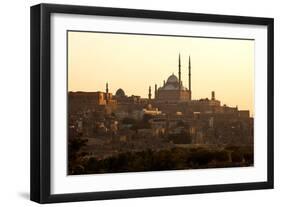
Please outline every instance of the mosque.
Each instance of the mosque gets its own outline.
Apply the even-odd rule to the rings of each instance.
[[[148,97],[148,99],[144,98],[142,98],[139,96],[134,96],[128,97],[125,93],[123,89],[119,88],[116,92],[114,97],[120,105],[120,103],[128,102],[128,98],[129,99],[139,100],[136,102],[140,102],[142,100],[148,100],[148,102],[156,104],[175,104],[189,102],[191,101],[191,60],[189,55],[188,76],[188,88],[183,85],[183,83],[181,73],[181,57],[179,53],[178,66],[178,78],[177,76],[173,74],[168,77],[167,81],[164,80],[162,86],[158,88],[156,83],[155,85],[154,92],[154,98],[152,97],[152,93],[151,86],[149,86]],[[107,84],[106,91],[108,91],[108,86]]]
[[[167,81],[164,81],[163,86],[158,88],[156,84],[155,85],[155,93],[154,98],[155,96],[155,101],[159,103],[176,103],[187,102],[191,101],[191,62],[190,57],[189,55],[188,75],[188,81],[189,87],[187,88],[183,86],[181,74],[181,58],[179,53],[178,72],[178,78],[177,76],[173,74],[168,77]],[[151,87],[149,87],[149,93],[148,98],[151,99]]]

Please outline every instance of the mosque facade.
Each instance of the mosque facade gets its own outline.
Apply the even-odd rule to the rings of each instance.
[[[154,98],[155,96],[155,101],[159,103],[178,103],[187,102],[191,101],[191,62],[190,57],[189,55],[188,75],[188,80],[189,86],[188,88],[184,86],[182,82],[181,71],[181,58],[179,54],[178,71],[178,78],[177,76],[173,74],[168,77],[167,81],[164,81],[162,86],[158,88],[156,84],[155,85],[155,91]],[[149,92],[149,99],[151,96],[151,89]]]

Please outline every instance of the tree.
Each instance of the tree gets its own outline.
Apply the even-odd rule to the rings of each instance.
[[[81,167],[77,167],[82,165],[81,161],[82,159],[85,155],[85,153],[81,153],[81,149],[84,145],[85,147],[88,140],[86,139],[82,139],[81,137],[77,137],[75,138],[69,138],[68,141],[68,169],[70,174],[80,174],[74,169],[79,169],[79,173],[81,171]]]

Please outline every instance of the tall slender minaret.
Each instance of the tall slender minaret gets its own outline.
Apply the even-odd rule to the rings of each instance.
[[[148,97],[150,101],[151,99],[151,86],[149,86],[149,90]]]
[[[189,62],[188,71],[189,85],[189,91],[191,91],[191,60],[189,55]]]
[[[106,93],[108,94],[109,91],[108,86],[108,82],[106,82]]]
[[[108,93],[109,91],[108,86],[108,82],[106,82],[106,98],[105,96],[106,100],[107,105],[108,104],[109,94]]]
[[[157,84],[155,84],[155,98],[154,96],[155,100],[157,97],[157,93],[158,89],[157,88]]]
[[[190,54],[189,56],[189,60],[188,71],[189,85],[189,91],[190,95],[189,100],[192,100],[192,96],[191,85],[191,63]]]
[[[180,52],[179,54],[179,61],[178,65],[179,69],[178,67],[179,70],[178,71],[179,85],[179,90],[181,90],[181,63]]]

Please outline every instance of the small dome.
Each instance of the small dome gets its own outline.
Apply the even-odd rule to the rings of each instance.
[[[116,92],[115,95],[119,97],[124,97],[125,95],[125,93],[123,89],[119,88]]]
[[[169,77],[167,80],[167,83],[178,83],[179,81],[177,77],[173,74],[170,76]]]

